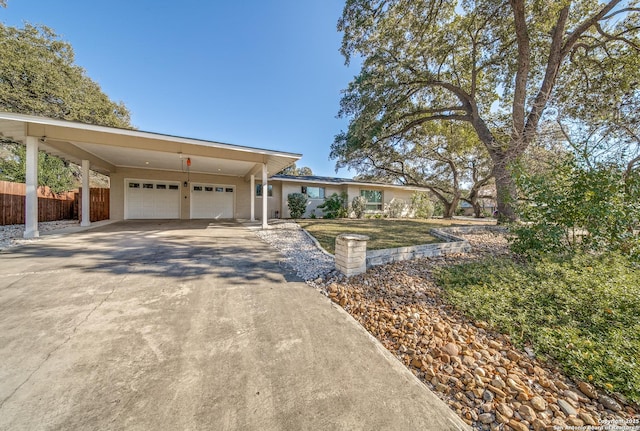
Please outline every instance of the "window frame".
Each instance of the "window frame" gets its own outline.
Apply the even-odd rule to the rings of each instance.
[[[360,189],[360,196],[366,197],[367,201],[365,212],[374,212],[383,211],[384,203],[384,195],[382,190],[370,189]],[[379,195],[380,201],[370,201],[369,198],[370,194],[374,194]]]
[[[301,186],[301,193],[307,195],[308,198],[314,200],[324,200],[326,196],[326,189],[325,187],[315,186]],[[317,197],[311,197],[309,193],[309,189],[317,189],[318,191]]]
[[[263,196],[262,191],[262,183],[256,183],[255,185],[256,189],[255,192],[255,196],[260,198]],[[273,197],[273,185],[268,183],[268,192],[267,197]]]

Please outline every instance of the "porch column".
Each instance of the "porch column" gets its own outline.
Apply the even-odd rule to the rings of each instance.
[[[24,238],[34,238],[39,237],[38,222],[38,198],[37,194],[38,180],[38,138],[30,136],[26,136],[26,189],[25,222]]]
[[[81,197],[82,203],[81,226],[90,226],[90,195],[89,174],[89,170],[90,164],[89,160],[82,160],[82,169],[81,173],[82,179],[82,192]]]
[[[263,163],[262,168],[262,228],[265,229],[268,227],[268,190],[267,169],[267,165]]]
[[[250,178],[250,184],[251,190],[250,194],[251,198],[251,204],[250,209],[251,207],[250,219],[251,221],[255,221],[255,199],[256,197],[255,192],[256,194],[255,185],[255,176],[253,173]]]

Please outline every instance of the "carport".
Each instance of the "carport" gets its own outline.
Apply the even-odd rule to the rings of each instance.
[[[256,197],[256,176],[260,181],[264,190],[268,188],[268,178],[300,159],[301,154],[297,154],[134,130],[106,127],[28,115],[0,112],[0,136],[26,145],[26,184],[27,188],[24,237],[29,238],[38,237],[38,203],[36,190],[38,185],[38,151],[41,150],[82,166],[82,226],[89,226],[89,169],[109,176],[111,180],[111,220],[137,219],[154,219],[239,218],[255,220],[257,201],[263,228],[268,224],[267,198]]]

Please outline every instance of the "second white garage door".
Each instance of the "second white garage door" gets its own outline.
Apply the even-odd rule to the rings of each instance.
[[[192,219],[229,219],[234,218],[235,187],[230,185],[208,184],[203,184],[195,183],[191,185],[191,213],[190,215]]]

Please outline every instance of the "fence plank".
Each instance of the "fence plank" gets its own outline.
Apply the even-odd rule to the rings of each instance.
[[[80,219],[79,203],[77,199],[79,192],[54,193],[47,187],[38,187],[38,218],[39,222],[72,219]],[[0,181],[0,225],[21,224],[25,223],[26,186],[25,184]],[[91,221],[97,221],[109,219],[109,189],[96,189],[90,189],[91,215]]]
[[[90,221],[93,222],[109,219],[110,215],[109,209],[110,203],[110,189],[104,188],[90,188]],[[74,205],[74,214],[76,215],[77,219],[81,221],[82,217],[82,206],[81,197],[82,189],[80,188],[75,197],[73,207]]]

